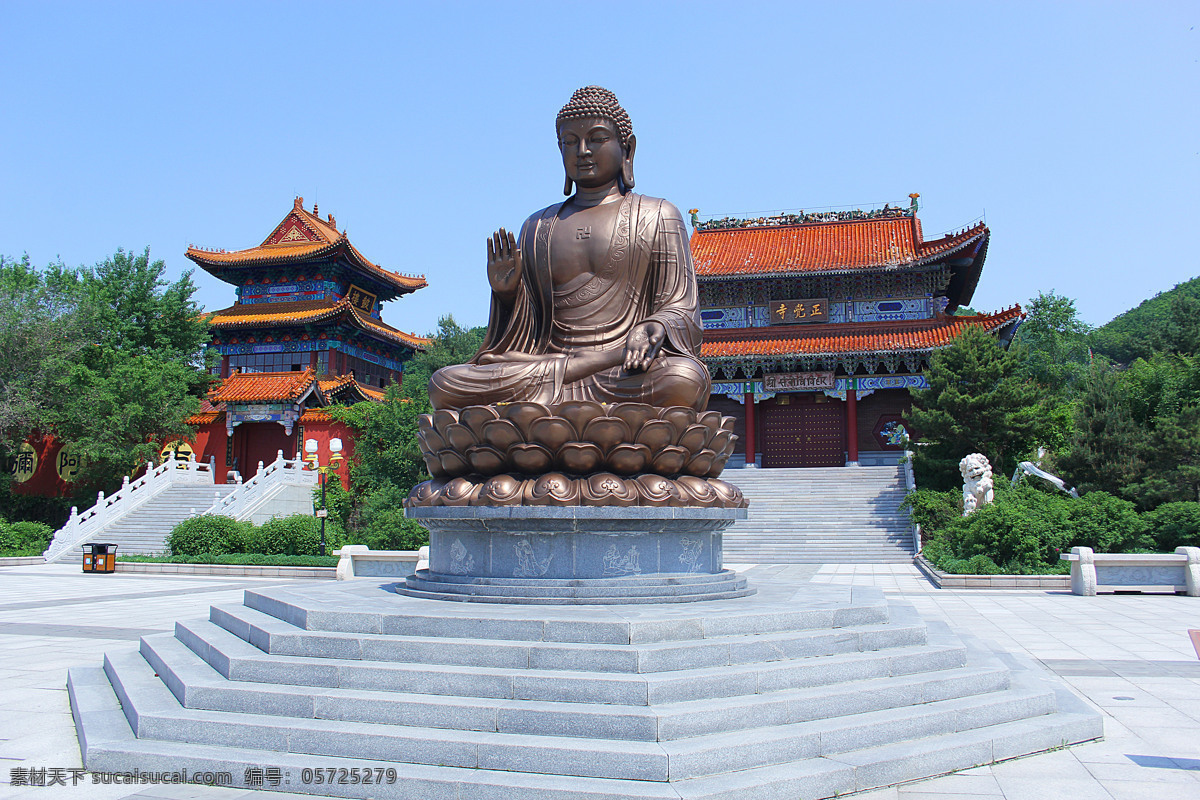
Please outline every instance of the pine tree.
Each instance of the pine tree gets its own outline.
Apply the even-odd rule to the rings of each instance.
[[[1039,387],[1021,373],[1025,353],[1017,346],[1007,350],[993,336],[973,325],[956,338],[953,344],[935,354],[926,376],[930,388],[912,391],[913,406],[907,419],[922,446],[916,447],[918,482],[924,488],[952,488],[960,483],[957,463],[968,453],[980,452],[988,457],[997,475],[1013,471],[1018,460],[1051,434],[1054,424]]]
[[[1085,380],[1076,419],[1077,430],[1070,449],[1058,459],[1063,472],[1062,477],[1083,491],[1102,490],[1121,495],[1128,485],[1141,479],[1146,467],[1142,453],[1148,434],[1145,426],[1135,416],[1125,382],[1119,372],[1105,365],[1095,365]]]

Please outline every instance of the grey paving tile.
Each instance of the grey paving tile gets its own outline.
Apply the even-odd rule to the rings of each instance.
[[[1200,800],[1200,783],[1196,787],[1174,786],[1166,789],[1160,784],[1149,783],[1142,781],[1133,781],[1116,780],[1105,782],[1104,788],[1114,800]]]

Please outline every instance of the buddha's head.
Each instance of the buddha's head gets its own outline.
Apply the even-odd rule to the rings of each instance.
[[[573,183],[585,189],[599,188],[617,179],[626,191],[634,187],[633,164],[636,142],[628,112],[623,109],[612,92],[597,86],[587,86],[576,91],[557,116],[556,126],[566,177],[564,194],[571,195]]]

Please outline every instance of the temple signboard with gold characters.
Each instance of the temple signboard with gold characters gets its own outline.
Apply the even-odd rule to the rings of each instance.
[[[769,304],[771,311],[770,321],[772,325],[785,324],[799,324],[825,322],[829,320],[828,302],[826,298],[808,299],[797,299],[771,300]]]

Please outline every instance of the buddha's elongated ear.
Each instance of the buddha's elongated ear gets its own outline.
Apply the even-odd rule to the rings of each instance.
[[[622,163],[621,172],[621,179],[625,189],[629,190],[633,188],[635,184],[634,180],[633,163],[636,147],[636,138],[632,133],[629,137],[625,158]]]
[[[565,181],[564,188],[563,192],[565,196],[570,196],[573,192],[573,181],[569,176],[565,176]]]

